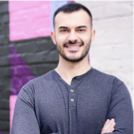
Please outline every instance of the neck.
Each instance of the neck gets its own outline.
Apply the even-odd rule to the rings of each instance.
[[[70,86],[73,77],[81,75],[85,73],[91,69],[91,67],[88,62],[88,54],[84,59],[78,62],[71,62],[67,61],[60,56],[59,63],[56,69],[55,70],[62,78],[62,79],[68,83]]]

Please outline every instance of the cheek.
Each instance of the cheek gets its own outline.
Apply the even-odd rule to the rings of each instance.
[[[60,35],[58,36],[57,34],[56,41],[59,45],[63,45],[67,40],[65,39],[68,38],[64,35]]]
[[[91,37],[90,33],[85,33],[87,34],[80,34],[79,33],[78,38],[85,43],[88,43],[90,41]]]
[[[84,35],[83,40],[86,42],[84,43],[89,43],[91,39],[91,36],[89,34],[85,36]]]

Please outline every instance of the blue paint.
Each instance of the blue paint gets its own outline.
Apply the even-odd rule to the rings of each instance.
[[[51,31],[53,31],[54,30],[53,25],[53,16],[55,11],[61,6],[69,2],[65,0],[63,1],[53,1],[51,0],[50,4],[51,8],[50,7],[51,11],[51,18],[50,16],[51,20]]]

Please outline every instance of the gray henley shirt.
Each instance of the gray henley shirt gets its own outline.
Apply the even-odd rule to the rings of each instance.
[[[114,132],[106,134],[133,134],[133,116],[131,100],[128,90],[122,81],[115,77],[101,72],[93,68],[91,68],[88,72],[82,75],[74,77],[72,80],[71,85],[68,85],[60,76],[54,69],[46,74],[45,74],[30,81],[25,85],[21,89],[17,98],[13,119],[11,134],[100,134],[102,128],[106,120],[109,119],[114,118],[116,123]]]

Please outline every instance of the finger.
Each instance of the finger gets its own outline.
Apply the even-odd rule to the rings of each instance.
[[[114,119],[110,119],[112,120],[107,120],[104,126],[105,127],[103,127],[101,132],[104,133],[106,133],[109,129],[111,125],[114,121]]]
[[[108,134],[108,132],[113,132],[115,124],[115,122],[113,118],[111,121],[110,119],[109,125],[108,123],[105,129],[105,130]]]
[[[113,132],[114,130],[115,124],[117,123],[113,122],[112,123],[107,130],[107,132]]]
[[[105,132],[105,128],[110,121],[111,120],[107,119],[101,131],[101,134],[104,130]]]
[[[108,119],[107,120],[104,125],[105,126],[111,121]]]

